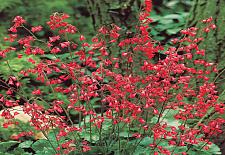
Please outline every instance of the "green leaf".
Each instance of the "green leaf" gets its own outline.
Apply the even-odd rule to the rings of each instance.
[[[140,143],[140,145],[147,146],[151,143],[153,143],[153,139],[154,138],[147,137],[143,138],[143,139]]]
[[[159,28],[161,30],[167,29],[167,28],[171,26],[172,23],[173,25],[173,20],[172,19],[168,19],[164,18],[166,19],[160,19],[159,22],[160,24],[156,27]]]
[[[125,132],[120,132],[119,135],[121,137],[126,137],[126,138],[131,136],[131,133]]]
[[[204,143],[200,143],[198,144],[193,146],[194,150],[197,150],[195,151],[199,153],[196,154],[200,155],[198,154],[206,154],[213,155],[211,154],[216,155],[221,155],[221,151],[219,147],[215,144],[214,143],[210,145],[208,150],[205,150],[201,147],[205,144]]]
[[[93,105],[98,101],[102,100],[100,99],[102,98],[94,98],[90,100],[90,103]]]
[[[14,154],[3,152],[5,153],[1,152],[0,151],[0,155],[12,155]]]
[[[27,154],[22,148],[16,147],[18,148],[15,148],[11,151],[7,153],[9,153],[15,155],[22,155],[20,154],[25,155],[31,155],[31,154],[27,152]]]
[[[180,2],[177,1],[169,1],[171,2],[167,2],[166,5],[168,7],[172,9],[173,9],[178,5],[176,4]]]
[[[91,140],[92,143],[96,143],[99,139],[99,134],[97,134],[93,131],[91,134],[91,138],[90,136],[90,132],[86,131],[88,132],[83,132],[81,133],[81,137],[90,142]]]
[[[5,152],[11,147],[15,145],[16,144],[18,144],[18,141],[8,141],[6,142],[0,142],[0,146],[1,150],[0,151]]]
[[[175,153],[181,154],[182,152],[186,152],[188,150],[187,147],[188,146],[180,146],[176,148],[174,152]],[[173,148],[170,150],[174,150],[174,147],[170,147]]]
[[[33,143],[33,141],[26,141],[19,144],[20,149],[21,148],[30,148]]]
[[[41,139],[32,144],[32,149],[35,151],[44,150],[42,149],[46,148],[50,149],[51,147],[48,141],[44,139]]]
[[[180,19],[182,17],[180,15],[176,14],[170,14],[163,17],[165,19]]]
[[[208,152],[212,153],[210,154],[220,155],[221,154],[221,150],[220,149],[216,144],[212,144],[209,148],[210,149],[205,151]]]
[[[166,122],[169,126],[173,126],[177,127],[182,123],[178,120],[174,119],[174,115],[178,113],[178,110],[174,110],[168,109],[170,110],[166,109],[163,113],[162,116],[163,114],[163,120],[162,118],[163,122]]]
[[[167,33],[171,35],[172,34],[176,34],[182,29],[180,28],[172,28],[174,29],[169,29],[168,28]]]
[[[56,136],[58,132],[56,130],[52,130],[48,133],[48,137],[52,144],[55,148],[58,147],[58,143],[63,143],[65,141],[65,137],[61,137],[59,141],[57,142]]]
[[[120,9],[121,8],[120,3],[115,1],[115,2],[112,3],[112,1],[107,2],[110,4],[110,9],[114,10],[115,9]]]
[[[138,146],[135,150],[134,154],[137,155],[148,155],[152,152],[151,151],[150,147],[144,148],[146,147]]]
[[[36,151],[36,155],[52,155],[56,154],[56,153],[53,148],[45,148],[47,147],[43,148],[43,150],[40,150]]]

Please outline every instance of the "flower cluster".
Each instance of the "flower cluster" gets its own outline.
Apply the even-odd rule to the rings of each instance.
[[[6,93],[0,96],[0,102],[5,109],[1,115],[8,121],[3,125],[6,129],[16,114],[10,114],[10,108],[21,105],[25,114],[31,116],[30,123],[35,129],[42,132],[57,129],[56,138],[59,144],[55,149],[57,153],[67,154],[73,151],[86,152],[90,150],[94,138],[92,134],[95,130],[99,134],[98,145],[110,145],[103,141],[103,135],[120,143],[120,132],[129,131],[127,141],[135,140],[140,143],[144,137],[151,137],[153,142],[149,142],[148,146],[154,155],[161,154],[173,154],[180,147],[189,146],[186,150],[180,153],[184,155],[190,150],[192,145],[203,143],[206,149],[210,146],[209,138],[222,133],[221,127],[225,122],[222,118],[213,116],[223,114],[225,109],[224,104],[217,101],[219,97],[215,85],[210,77],[210,73],[217,73],[215,65],[201,58],[205,55],[205,50],[198,47],[198,43],[204,40],[198,33],[207,33],[215,28],[211,18],[203,20],[204,28],[200,29],[193,27],[181,31],[184,37],[172,39],[172,47],[165,48],[151,38],[149,34],[149,24],[152,20],[148,17],[152,7],[151,0],[145,0],[145,11],[140,13],[139,23],[136,27],[135,35],[129,38],[120,37],[121,28],[114,24],[107,26],[102,26],[89,44],[81,33],[77,43],[67,39],[67,35],[78,33],[76,27],[64,21],[69,15],[56,13],[52,15],[47,23],[51,30],[57,31],[56,35],[50,36],[47,42],[37,39],[33,33],[41,31],[41,26],[32,27],[29,31],[31,35],[20,38],[15,34],[10,34],[6,41],[15,42],[24,48],[24,57],[50,54],[54,59],[42,59],[38,62],[29,57],[27,61],[33,64],[33,68],[21,71],[18,77],[9,77],[9,81],[3,81],[7,87]],[[49,88],[48,93],[39,88],[32,90],[29,98],[23,98],[22,87],[19,79],[30,76],[36,77],[36,81]],[[25,20],[18,15],[14,20],[14,25],[9,31],[16,33],[16,29],[25,24]],[[64,60],[60,57],[61,51],[70,53],[70,60]],[[0,51],[0,57],[5,57],[14,47]],[[12,96],[18,94],[25,101],[23,105]],[[69,111],[75,111],[79,117],[77,121],[70,115]],[[52,93],[56,98],[45,101],[45,98]],[[162,53],[166,57],[155,60],[156,55]],[[58,98],[56,94],[66,95],[66,99]],[[44,45],[40,47],[34,46],[36,42],[40,42]],[[166,147],[162,142],[175,147]],[[17,139],[24,135],[30,135],[24,132]],[[170,114],[172,122],[167,120]],[[70,80],[70,85],[64,84]],[[103,130],[107,124],[107,131]],[[82,137],[85,133],[88,137]],[[44,103],[39,105],[40,100]],[[61,138],[64,142],[60,143]]]

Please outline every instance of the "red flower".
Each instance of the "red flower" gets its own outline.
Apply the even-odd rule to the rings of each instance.
[[[31,30],[33,33],[41,31],[43,27],[41,26],[35,26],[37,27],[32,27]]]

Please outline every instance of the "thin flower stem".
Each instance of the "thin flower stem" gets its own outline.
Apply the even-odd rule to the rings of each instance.
[[[46,44],[46,42],[37,38],[34,34],[35,33],[33,33],[27,28],[23,25],[21,27],[23,28],[34,37],[35,40]]]
[[[120,130],[119,123],[117,125],[118,130],[117,128],[118,136],[118,151],[120,155],[121,147],[120,134]]]
[[[71,118],[68,113],[66,109],[62,106],[60,106],[64,111],[67,117],[72,125],[73,127],[74,125],[74,124],[72,120],[71,119]],[[81,139],[80,134],[79,136],[79,132],[78,134],[77,132],[75,136],[73,131],[72,134],[73,138],[76,142],[77,140],[78,139],[74,137],[78,136],[79,139]],[[50,85],[49,85],[52,91],[55,96],[55,98],[57,98],[54,90],[52,86]],[[46,74],[44,73],[43,73],[46,79],[49,81],[49,80]],[[82,151],[82,148],[81,149]]]
[[[55,148],[48,136],[45,132],[46,131],[41,130],[43,134],[46,138],[51,146],[55,152],[55,153],[59,153],[58,152]]]

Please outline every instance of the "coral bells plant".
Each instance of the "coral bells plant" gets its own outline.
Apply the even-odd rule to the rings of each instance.
[[[11,136],[12,142],[24,144],[18,147],[31,149],[38,154],[127,154],[164,154],[168,155],[177,154],[189,154],[207,152],[211,154],[220,154],[218,147],[210,141],[211,138],[219,135],[223,132],[221,128],[225,122],[220,116],[224,113],[225,108],[223,103],[220,103],[218,93],[211,75],[217,73],[216,65],[204,59],[205,50],[198,47],[199,42],[205,41],[202,34],[212,32],[216,27],[212,22],[212,17],[202,21],[202,28],[192,27],[181,31],[181,37],[172,40],[170,47],[165,48],[158,42],[152,39],[149,33],[151,21],[150,14],[152,5],[151,0],[145,0],[145,9],[141,11],[135,31],[132,36],[121,35],[121,28],[115,24],[102,26],[90,42],[79,32],[77,28],[67,22],[69,15],[62,13],[54,13],[47,24],[53,33],[47,40],[38,39],[38,33],[43,30],[42,26],[29,27],[23,17],[17,16],[13,21],[13,25],[9,30],[9,37],[4,38],[6,42],[11,42],[11,46],[0,51],[1,60],[6,62],[11,73],[6,80],[1,79],[1,88],[0,101],[2,110],[1,116],[5,120],[0,124],[5,128],[14,128],[16,132]],[[8,55],[16,53],[18,60],[26,59],[31,67],[15,72],[10,64],[11,60],[7,59]],[[28,122],[29,127],[24,129],[17,117],[20,113],[12,109],[19,108],[29,117]],[[35,88],[29,87],[26,78],[36,83]],[[32,140],[37,132],[42,133],[42,138]],[[68,39],[73,35],[79,36],[75,40]],[[25,142],[30,139],[28,147]]]

